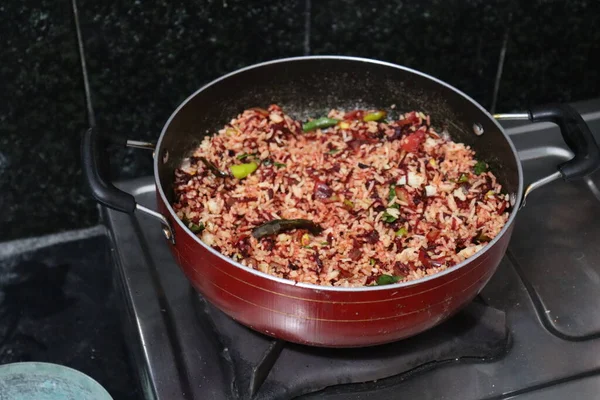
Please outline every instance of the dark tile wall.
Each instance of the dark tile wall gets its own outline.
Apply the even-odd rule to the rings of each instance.
[[[83,89],[69,1],[29,0],[0,2],[0,240],[35,235],[92,224],[97,220],[96,210],[84,194],[81,173],[78,163],[79,135],[85,124]]]
[[[243,66],[270,59],[307,54],[341,54],[371,57],[402,64],[431,74],[453,84],[489,108],[505,112],[541,102],[581,100],[600,96],[600,74],[593,60],[600,47],[600,3],[590,0],[553,1],[465,0],[382,1],[336,0],[279,0],[263,1],[225,0],[129,2],[77,0],[95,120],[100,128],[131,138],[154,140],[174,108],[195,89],[212,79]],[[0,88],[4,100],[0,103],[0,225],[0,241],[96,224],[96,207],[83,189],[78,158],[79,132],[87,125],[79,56],[70,0],[9,1],[0,4]],[[113,158],[113,176],[119,180],[151,173],[151,156],[143,151],[117,150]]]
[[[511,20],[505,63],[498,96],[498,108],[502,110],[521,109],[529,105],[557,101],[563,102],[600,97],[600,69],[596,60],[600,50],[600,2],[583,0],[563,1],[539,1],[519,1],[519,7],[514,8]]]
[[[428,0],[408,2],[388,1],[366,2],[358,0],[328,0],[315,2],[312,10],[313,22],[311,32],[311,51],[316,54],[340,54],[381,59],[416,69],[446,81],[464,91],[487,107],[491,104],[495,76],[506,23],[507,1],[458,1]]]

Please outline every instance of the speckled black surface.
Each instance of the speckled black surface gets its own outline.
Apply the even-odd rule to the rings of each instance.
[[[108,242],[105,236],[98,236],[84,240],[59,244],[0,260],[0,364],[25,361],[38,361],[55,363],[71,367],[88,375],[100,383],[115,400],[138,399],[139,392],[129,365],[115,297],[111,282],[111,265],[109,259]]]
[[[84,194],[78,155],[79,146],[78,135],[85,125],[83,94],[69,2],[26,1],[3,1],[0,6],[0,72],[0,90],[2,97],[0,104],[0,210],[0,241],[19,237],[38,235],[55,231],[86,226],[96,223],[97,215],[95,207]]]
[[[93,100],[98,125],[101,129],[113,131],[133,139],[156,140],[165,122],[180,102],[205,83],[219,76],[249,64],[280,57],[301,55],[303,51],[304,25],[304,0],[252,1],[237,0],[166,2],[155,3],[151,6],[143,2],[106,3],[89,0],[80,0],[82,31],[84,35]],[[122,150],[115,155],[113,163],[114,177],[125,178],[151,173],[151,157],[140,150]]]
[[[377,58],[419,69],[453,84],[489,108],[495,105],[495,111],[512,111],[529,105],[557,101],[576,101],[600,96],[600,73],[593,62],[600,43],[600,3],[593,1],[428,0],[422,1],[293,0],[249,1],[240,0],[156,2],[101,2],[77,0],[95,117],[99,128],[134,139],[155,140],[168,117],[182,100],[208,81],[243,66],[270,59],[307,54],[344,54]],[[87,126],[82,79],[70,0],[10,2],[3,2],[0,13],[4,21],[0,28],[0,88],[5,96],[0,106],[0,241],[87,226],[97,222],[96,208],[84,190],[79,163],[79,134]],[[120,179],[151,174],[151,155],[145,151],[116,149],[113,159],[113,178]],[[494,89],[502,50],[506,56],[496,97]]]
[[[357,0],[328,0],[313,2],[312,49],[315,54],[341,54],[368,57],[392,62],[419,70],[444,80],[462,90],[488,108],[491,104],[494,81],[506,18],[507,1],[488,1],[480,0],[458,1],[430,0],[410,2],[365,2]]]
[[[499,92],[498,110],[518,110],[537,104],[574,101],[600,97],[600,70],[597,63],[597,56],[600,51],[600,2],[584,0],[564,1],[520,1],[513,11],[511,22],[504,69]]]

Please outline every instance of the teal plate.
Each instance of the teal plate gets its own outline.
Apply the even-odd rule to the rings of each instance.
[[[8,364],[0,366],[0,400],[113,400],[106,390],[92,378],[74,369],[55,364],[36,362],[23,362]]]

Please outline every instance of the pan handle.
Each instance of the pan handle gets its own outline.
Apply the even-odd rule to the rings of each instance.
[[[498,120],[528,120],[532,122],[552,122],[558,126],[566,144],[575,155],[572,159],[557,166],[558,171],[548,176],[531,183],[525,190],[522,206],[524,206],[526,198],[532,191],[562,177],[566,181],[571,181],[583,178],[591,174],[600,168],[600,149],[589,127],[578,112],[568,104],[549,104],[551,105],[533,107],[525,113],[509,114],[495,114],[494,118]]]
[[[137,210],[153,217],[161,222],[163,226],[163,232],[166,238],[174,244],[174,233],[166,218],[161,214],[137,203],[132,195],[119,189],[111,183],[109,176],[109,162],[108,147],[110,144],[125,145],[141,148],[150,148],[151,144],[144,142],[130,141],[126,141],[118,137],[101,134],[96,128],[90,128],[83,133],[81,149],[82,164],[85,180],[90,190],[93,197],[100,203],[112,209],[129,214],[133,214]]]

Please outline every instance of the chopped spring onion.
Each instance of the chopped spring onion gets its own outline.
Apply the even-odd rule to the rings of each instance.
[[[388,193],[388,203],[394,201],[392,200],[396,197],[396,193],[395,189],[396,185],[392,184],[393,185],[390,185]]]
[[[463,173],[464,174],[461,174],[457,182],[458,183],[465,183],[469,182],[469,179],[467,175]]]
[[[198,233],[202,231],[205,227],[203,223],[201,222],[198,224],[190,223],[188,226],[190,230],[194,233]]]
[[[394,222],[398,219],[400,215],[400,211],[396,208],[387,208],[385,212],[383,214],[381,219],[385,222],[390,223]]]
[[[401,237],[405,236],[408,232],[406,228],[404,227],[402,227],[396,231],[395,234],[396,237]]]
[[[479,175],[482,173],[487,171],[487,165],[486,163],[482,161],[478,161],[475,165],[473,169],[475,174]]]
[[[405,277],[399,276],[395,276],[383,274],[384,275],[379,276],[376,281],[377,285],[386,285],[396,283]]]

